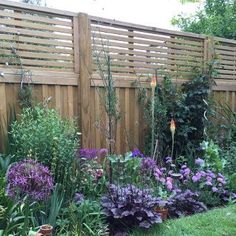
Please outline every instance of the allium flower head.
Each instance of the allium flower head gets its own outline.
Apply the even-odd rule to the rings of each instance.
[[[28,196],[30,200],[47,200],[50,195],[53,188],[53,180],[48,168],[34,160],[30,159],[25,159],[25,160],[12,164],[9,169],[7,173],[7,195],[11,198],[16,200],[20,200],[27,196]]]
[[[80,149],[79,152],[79,157],[81,158],[92,159],[97,157],[98,150],[96,149],[82,148],[84,149]]]

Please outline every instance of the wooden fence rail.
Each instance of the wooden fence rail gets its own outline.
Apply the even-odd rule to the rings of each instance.
[[[141,146],[143,141],[143,116],[137,100],[138,92],[134,82],[138,79],[144,87],[150,87],[150,77],[157,71],[159,82],[166,75],[172,75],[179,83],[191,79],[196,68],[204,69],[204,65],[214,57],[218,60],[215,66],[217,73],[215,78],[216,84],[214,91],[215,99],[219,101],[226,101],[235,112],[236,108],[236,41],[220,38],[213,38],[202,35],[167,30],[106,19],[85,14],[62,11],[43,7],[39,7],[8,1],[0,0],[0,112],[1,120],[7,120],[9,108],[14,106],[19,113],[18,98],[18,93],[21,84],[31,82],[33,86],[33,95],[35,100],[41,102],[52,96],[50,107],[55,108],[65,117],[77,117],[82,135],[82,146],[98,148],[107,146],[106,138],[96,125],[98,120],[107,121],[98,90],[103,91],[103,84],[97,65],[97,55],[101,55],[99,60],[103,60],[104,51],[111,59],[111,71],[115,81],[116,93],[119,100],[119,107],[122,119],[117,123],[116,139],[116,152],[124,152],[136,146]]]

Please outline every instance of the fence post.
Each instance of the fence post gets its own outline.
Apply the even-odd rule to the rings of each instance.
[[[82,135],[81,144],[83,148],[91,148],[91,126],[90,121],[91,117],[90,96],[90,80],[92,73],[92,68],[91,45],[91,37],[90,22],[87,14],[80,13],[78,18],[79,20],[79,73],[80,73],[79,77],[79,81],[80,113],[80,127]]]
[[[204,55],[203,60],[204,58],[203,65],[204,73],[207,73],[208,65],[212,60],[214,57],[214,38],[212,37],[206,36],[204,39]]]

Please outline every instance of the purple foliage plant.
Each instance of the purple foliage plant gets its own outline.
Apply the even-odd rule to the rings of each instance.
[[[122,187],[115,185],[110,185],[109,188],[108,194],[102,197],[101,202],[102,207],[105,214],[107,216],[110,223],[119,230],[123,228],[129,229],[138,226],[142,228],[148,228],[152,225],[156,223],[161,223],[162,221],[160,216],[154,209],[159,203],[159,199],[152,196],[150,190],[146,189],[140,189],[133,185],[127,185]]]

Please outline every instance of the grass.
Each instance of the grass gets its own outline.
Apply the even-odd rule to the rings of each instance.
[[[209,211],[205,213],[197,214],[193,216],[180,218],[175,220],[170,220],[165,223],[158,225],[154,226],[153,228],[148,231],[141,231],[137,230],[132,233],[132,236],[154,236],[158,235],[165,236],[236,236],[236,204],[223,208],[219,208]]]

